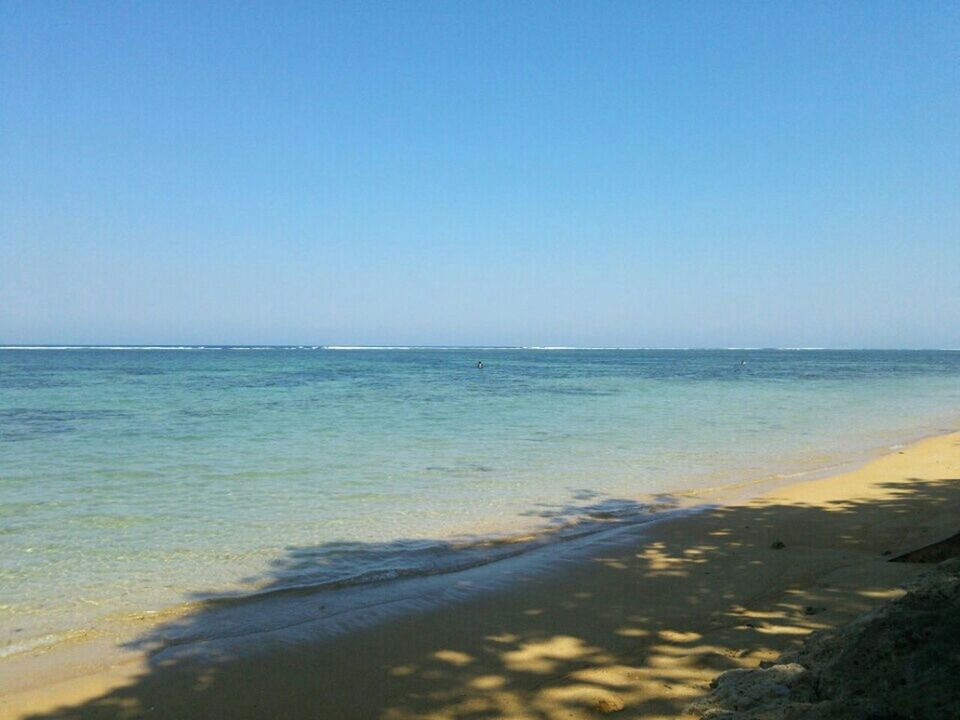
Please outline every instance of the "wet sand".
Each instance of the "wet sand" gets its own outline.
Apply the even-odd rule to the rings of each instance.
[[[810,631],[840,624],[900,593],[900,586],[920,573],[924,566],[889,559],[955,534],[960,506],[960,433],[925,440],[844,474],[780,488],[761,497],[666,520],[593,546],[589,553],[558,553],[548,570],[505,562],[492,565],[479,582],[490,584],[483,592],[458,592],[455,584],[476,582],[466,576],[445,589],[421,586],[422,597],[407,598],[409,607],[422,607],[334,637],[311,639],[308,632],[271,634],[259,652],[228,643],[201,643],[194,648],[130,649],[115,665],[92,674],[76,674],[97,646],[95,642],[22,659],[0,681],[0,718],[383,718],[387,719],[588,718],[623,709],[616,717],[675,718],[724,669],[755,666],[796,645]]]

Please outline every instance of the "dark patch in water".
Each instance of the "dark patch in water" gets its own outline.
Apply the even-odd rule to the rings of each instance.
[[[60,377],[53,375],[33,374],[25,375],[12,374],[8,375],[0,375],[0,389],[35,390],[68,387],[75,385],[76,383],[69,382]]]
[[[426,466],[425,472],[450,474],[452,475],[468,473],[487,473],[494,472],[496,468],[490,466],[479,464],[468,464],[460,466]]]
[[[37,436],[68,433],[76,430],[79,423],[129,417],[128,413],[109,410],[44,410],[28,408],[15,408],[11,409],[0,409],[0,441],[14,441],[30,439]]]
[[[581,387],[571,387],[569,388],[557,387],[537,391],[555,395],[580,396],[589,396],[602,397],[613,396],[617,394],[615,391],[607,390],[600,390]]]

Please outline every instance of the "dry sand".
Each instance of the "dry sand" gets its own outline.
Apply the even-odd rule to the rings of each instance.
[[[490,569],[512,575],[502,588],[392,619],[376,626],[321,641],[274,642],[265,650],[236,657],[191,659],[163,654],[141,656],[95,674],[72,677],[68,653],[58,665],[40,655],[21,663],[17,677],[0,678],[0,718],[323,718],[576,719],[616,712],[615,717],[674,718],[724,669],[754,666],[794,647],[812,630],[836,626],[903,592],[898,588],[922,571],[922,565],[888,562],[889,558],[955,534],[960,506],[960,433],[925,440],[842,475],[781,488],[763,497],[661,522],[631,543],[610,544],[546,573]]]

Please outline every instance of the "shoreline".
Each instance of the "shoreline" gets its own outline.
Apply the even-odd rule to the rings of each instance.
[[[848,472],[900,448],[954,431],[928,429],[914,433],[892,445],[886,443],[859,450],[825,465],[778,473],[767,472],[750,479],[616,500],[613,508],[602,499],[598,505],[582,505],[570,520],[559,522],[532,522],[509,531],[484,531],[445,538],[425,538],[422,543],[442,546],[447,567],[413,567],[394,574],[388,571],[328,580],[310,580],[236,591],[196,592],[193,599],[136,610],[117,610],[105,613],[92,622],[25,638],[19,647],[11,645],[0,648],[0,667],[32,654],[60,652],[63,647],[109,638],[116,645],[132,644],[144,631],[143,622],[157,626],[211,606],[253,605],[272,598],[304,593],[356,592],[362,604],[370,590],[380,604],[388,588],[409,582],[426,582],[461,573],[484,572],[483,567],[512,561],[522,563],[539,572],[549,572],[549,561],[545,563],[536,555],[559,543],[582,543],[579,553],[590,553],[589,544],[611,534],[633,529],[642,531],[658,522],[722,505],[748,500],[780,488]],[[268,635],[275,627],[249,628],[248,635]],[[119,658],[126,653],[114,651],[109,659]],[[470,558],[471,553],[480,555],[484,549],[492,553]],[[292,624],[310,623],[308,618]],[[191,640],[179,638],[177,644]]]
[[[14,718],[47,711],[56,706],[80,704],[73,714],[53,715],[48,717],[82,717],[89,713],[102,713],[103,708],[96,704],[83,709],[83,698],[111,697],[111,693],[150,695],[147,688],[174,685],[181,700],[163,695],[170,704],[165,716],[180,717],[187,711],[177,704],[196,697],[182,685],[188,677],[195,681],[198,670],[216,668],[216,676],[233,676],[261,665],[265,655],[271,655],[270,667],[278,662],[294,675],[308,671],[330,673],[335,677],[343,674],[330,659],[337,657],[354,657],[357,652],[371,662],[370,649],[363,650],[363,644],[374,642],[380,649],[371,667],[373,676],[386,673],[377,687],[397,685],[396,689],[387,693],[392,703],[385,696],[371,708],[370,701],[354,697],[355,708],[341,708],[335,713],[326,701],[293,696],[282,702],[293,717],[309,707],[314,717],[458,717],[454,711],[443,714],[423,713],[420,705],[442,704],[435,693],[461,695],[479,703],[504,702],[522,691],[503,689],[511,686],[510,669],[521,679],[565,678],[571,674],[562,672],[575,657],[579,663],[599,667],[620,667],[623,663],[608,663],[614,656],[586,648],[603,646],[578,637],[578,631],[588,627],[592,637],[606,624],[604,636],[613,635],[618,645],[651,637],[652,630],[643,628],[643,622],[632,621],[639,627],[610,627],[629,619],[628,613],[619,619],[610,616],[609,603],[597,600],[591,608],[592,587],[603,587],[605,594],[619,597],[618,607],[630,604],[624,596],[623,580],[607,576],[610,571],[624,572],[638,561],[644,565],[644,578],[650,582],[671,577],[681,586],[693,579],[691,571],[703,569],[707,589],[715,593],[722,587],[711,588],[706,576],[717,577],[713,582],[724,585],[723,573],[735,552],[724,553],[719,557],[710,557],[723,542],[704,543],[704,531],[719,520],[740,514],[754,518],[759,509],[777,507],[786,515],[806,508],[819,523],[847,525],[846,536],[852,528],[861,535],[856,544],[884,541],[892,545],[893,541],[874,531],[873,536],[855,521],[854,513],[831,512],[832,506],[854,503],[861,508],[861,495],[882,505],[897,501],[884,495],[883,477],[903,475],[911,466],[917,470],[904,476],[919,478],[916,483],[939,482],[944,478],[925,479],[924,474],[939,466],[952,469],[945,477],[960,478],[960,432],[926,438],[867,462],[856,469],[818,479],[805,478],[765,490],[763,495],[749,499],[732,499],[726,504],[707,507],[687,516],[662,518],[641,526],[621,526],[610,531],[611,537],[602,538],[586,547],[576,547],[577,543],[554,543],[535,551],[542,555],[536,562],[512,563],[508,560],[499,561],[479,572],[459,572],[453,583],[420,584],[406,599],[414,612],[394,612],[396,600],[384,600],[359,608],[353,607],[351,612],[364,616],[365,622],[349,623],[335,614],[324,618],[335,632],[317,634],[316,629],[296,625],[280,630],[269,647],[254,654],[244,651],[238,644],[211,639],[194,645],[160,645],[155,634],[152,641],[126,647],[123,657],[95,674],[82,672],[91,655],[107,650],[111,643],[106,637],[90,643],[78,643],[55,652],[20,656],[4,661],[6,669],[18,664],[0,689],[0,716]],[[448,662],[436,654],[447,652],[441,645],[457,646],[456,639],[463,645],[463,634],[472,628],[485,627],[507,609],[530,604],[544,606],[526,608],[539,613],[520,612],[528,619],[527,625],[537,625],[539,617],[548,612],[572,616],[551,636],[559,646],[531,650],[529,643],[510,649],[514,662],[500,661],[497,676],[506,682],[494,681],[491,675],[478,683],[489,688],[476,687],[477,676],[464,686],[455,676],[459,667],[466,673],[477,661],[477,654],[454,648]],[[896,586],[915,574],[917,568],[906,565],[896,567],[881,561],[868,574],[872,579],[870,588],[847,592],[843,607],[806,618],[807,628],[801,624],[782,634],[796,638],[827,620],[832,624],[896,592]],[[889,532],[894,526],[901,535],[918,534],[915,544],[940,539],[934,536],[952,524],[951,514],[960,508],[960,480],[953,487],[945,480],[937,507],[928,507],[922,524],[927,528],[926,535],[911,528],[902,515],[903,508],[889,506],[887,516],[877,520]],[[386,659],[406,654],[407,645],[421,646],[425,641],[438,647],[431,656],[438,667],[428,672],[447,678],[430,698],[407,707],[404,703],[396,704],[399,696],[411,695],[408,686],[431,685],[429,675],[402,680],[422,674],[420,670],[391,672],[383,670]],[[719,658],[726,658],[727,665],[693,674],[691,679],[670,688],[683,687],[684,693],[660,693],[662,702],[677,708],[676,696],[693,697],[692,687],[709,680],[708,676],[741,662],[767,658],[785,646],[781,637],[779,643],[767,642],[768,647],[751,649],[737,658],[720,653]],[[779,566],[795,552],[778,553],[761,544],[750,549],[762,559],[754,558],[761,569],[773,571],[774,578],[767,577],[756,586],[765,589],[760,595],[776,594],[777,581],[799,569]],[[657,594],[647,598],[638,598],[633,602],[646,607],[647,622],[656,625],[663,623],[663,616],[675,614],[675,608],[663,605],[664,597],[678,601],[674,588],[662,597]],[[367,691],[359,692],[363,682],[342,677],[324,683],[335,697],[342,697],[342,693],[365,695]],[[577,690],[593,694],[618,691],[618,697],[625,697],[624,688],[632,684],[621,677],[615,684],[587,683],[590,687]],[[802,529],[765,519],[766,533],[785,537]],[[833,548],[828,538],[819,542],[819,551],[828,555],[842,555],[846,541]],[[794,595],[816,594],[808,579],[791,583]],[[584,703],[580,700],[561,701],[554,697],[555,712],[575,710]],[[838,564],[855,577],[863,570],[854,568],[865,558],[845,558]],[[487,647],[498,642],[484,638],[509,635],[521,637],[519,632],[474,636],[471,640]],[[223,717],[258,717],[253,710],[233,706]],[[567,599],[559,602],[554,598],[566,596],[555,591],[556,586],[588,588],[578,592],[566,593]],[[671,540],[685,547],[680,553],[663,553]],[[503,716],[527,717],[521,712],[499,706]],[[526,653],[532,653],[529,667],[525,669],[519,659]],[[305,592],[301,599],[306,606],[318,599]],[[736,587],[724,590],[734,598],[744,594]],[[395,581],[388,584],[395,595],[404,588]],[[751,618],[757,615],[745,603],[738,603]],[[272,684],[264,684],[261,691],[273,695]],[[909,482],[894,494],[909,494]],[[694,632],[702,638],[705,633],[687,630],[671,630],[680,634]],[[820,567],[829,575],[838,571],[837,567]],[[167,625],[184,622],[183,618],[166,619]],[[757,634],[764,636],[772,634],[763,631],[753,622]],[[921,494],[921,484],[915,484],[911,491]],[[797,543],[784,539],[788,551]],[[218,699],[221,706],[229,700],[229,694]],[[757,569],[743,566],[739,570],[755,573]],[[814,561],[808,571],[815,573],[818,563]],[[216,693],[211,691],[201,699],[212,699]],[[910,550],[902,544],[890,550]],[[47,682],[52,676],[61,679],[59,683]],[[443,630],[431,626],[431,617]],[[725,533],[735,533],[734,528],[724,528]],[[408,666],[401,663],[393,665],[394,669]],[[380,696],[369,687],[373,699]],[[446,581],[454,576],[435,576]],[[518,641],[504,640],[508,647]],[[707,537],[727,537],[712,534],[708,530]],[[691,560],[691,553],[704,559]],[[680,569],[671,575],[674,564]],[[918,503],[925,505],[924,498],[918,498]],[[536,717],[553,717],[549,713]],[[684,657],[681,652],[673,660]],[[780,506],[778,499],[787,501]],[[681,646],[686,642],[674,640]],[[196,652],[202,645],[204,652]],[[725,664],[715,658],[714,663]],[[750,534],[741,528],[741,534]],[[688,600],[689,594],[680,594]]]
[[[457,570],[484,555],[500,555],[503,546],[448,553],[481,539],[540,535],[546,526],[571,523],[594,509],[602,516],[642,502],[686,505],[711,501],[714,494],[752,495],[766,487],[811,476],[797,472],[840,472],[837,462],[857,460],[912,435],[960,424],[959,356],[919,353],[832,352],[811,357],[763,351],[748,356],[749,370],[738,370],[730,352],[635,354],[540,356],[504,351],[483,375],[474,371],[472,352],[443,358],[431,356],[306,359],[293,353],[249,358],[175,358],[123,353],[31,356],[17,362],[8,352],[14,383],[3,392],[15,409],[1,422],[0,433],[15,452],[4,462],[8,569],[0,626],[1,654],[54,644],[58,637],[87,638],[134,616],[138,632],[148,625],[139,616],[193,611],[197,600],[303,585],[361,584],[365,580]],[[116,435],[139,427],[129,440],[116,444]]]

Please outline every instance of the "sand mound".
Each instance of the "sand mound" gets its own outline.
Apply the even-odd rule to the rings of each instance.
[[[935,566],[903,596],[839,629],[811,634],[800,650],[782,655],[777,664],[764,668],[731,670],[714,679],[712,694],[691,706],[689,711],[705,720],[953,720],[960,718],[960,559],[952,559]]]

